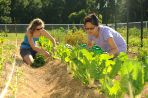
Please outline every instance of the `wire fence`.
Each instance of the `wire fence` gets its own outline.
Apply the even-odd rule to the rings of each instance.
[[[118,33],[122,33],[122,34],[127,41],[128,39],[128,43],[127,43],[129,47],[136,47],[135,49],[137,49],[137,45],[139,48],[140,46],[141,45],[139,44],[144,43],[144,47],[148,47],[148,21],[144,21],[143,24],[144,31],[143,34],[143,42],[141,42],[141,30],[140,32],[141,26],[141,22],[129,22],[128,28],[129,30],[129,34],[127,37],[127,23],[118,23],[116,24],[117,30],[120,32]],[[71,29],[76,28],[82,28],[83,30],[83,24],[45,24],[45,29],[49,31],[54,31],[55,36],[57,36],[63,38],[64,38],[65,33]],[[27,29],[28,24],[0,24],[0,32],[16,33],[19,34],[17,33],[22,33],[26,32],[26,27]],[[115,24],[106,24],[109,26],[113,28],[115,28]],[[57,29],[62,29],[63,31],[64,32],[60,32],[54,30],[59,30]],[[104,23],[103,25],[105,25]],[[132,49],[131,51],[133,51]],[[123,31],[125,32],[122,32]]]
[[[29,24],[0,24],[0,32],[4,31],[5,32],[11,32],[9,33],[19,32],[20,33],[25,32],[28,25]],[[78,28],[82,28],[83,26],[83,24],[45,24],[45,28],[48,30],[56,29],[63,28],[66,30],[68,30],[74,27]],[[135,28],[140,29],[141,27],[141,22],[129,22],[129,28]],[[127,27],[127,23],[117,23],[117,28],[126,28]],[[148,21],[144,21],[143,23],[143,27],[147,29],[148,29]],[[115,24],[106,24],[109,26],[113,28],[115,28]],[[104,23],[103,25],[105,25]]]

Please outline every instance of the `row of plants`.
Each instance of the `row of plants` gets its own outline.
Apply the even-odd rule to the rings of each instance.
[[[14,56],[16,47],[12,44],[14,43],[11,44],[9,40],[7,38],[1,37],[0,38],[0,86],[1,88],[4,87],[6,80],[7,75],[9,75],[9,72],[7,68],[6,69],[7,65],[12,65],[12,64],[14,60]]]
[[[131,98],[141,98],[141,94],[145,85],[146,82],[148,82],[148,52],[146,51],[139,53],[140,55],[136,58],[131,59],[124,53],[120,53],[117,57],[113,59],[113,56],[111,56],[105,53],[99,54],[95,54],[95,52],[94,51],[90,51],[84,47],[79,46],[81,45],[72,46],[68,44],[66,44],[60,43],[60,44],[56,46],[56,50],[53,54],[52,49],[52,43],[42,36],[39,41],[40,46],[52,54],[53,57],[57,59],[61,59],[62,62],[66,64],[69,72],[74,77],[72,78],[80,80],[84,85],[85,85],[89,87],[95,87],[99,92],[101,94],[108,98],[122,98],[127,94]]]
[[[0,36],[0,91],[1,95],[4,91],[5,94],[5,92],[7,93],[4,96],[13,98],[16,97],[16,93],[17,87],[18,78],[20,79],[22,77],[22,73],[23,74],[21,69],[17,67],[15,67],[15,68],[12,79],[9,81],[11,81],[7,89],[9,90],[7,92],[5,90],[6,84],[8,81],[9,78],[10,80],[10,75],[12,70],[12,66],[14,62],[14,59],[16,63],[17,61],[15,59],[16,52],[19,52],[17,51],[16,50],[16,45],[15,47],[16,42],[15,41],[10,39],[10,36],[9,38],[4,36]]]
[[[4,39],[0,38],[0,47],[1,45],[0,50],[0,77],[1,75],[3,62],[2,54],[3,46]]]

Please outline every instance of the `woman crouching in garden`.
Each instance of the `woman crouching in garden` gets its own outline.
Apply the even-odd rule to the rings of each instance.
[[[97,16],[95,14],[91,14],[87,16],[86,16],[84,20],[84,26],[86,31],[88,35],[88,47],[91,48],[94,44],[99,46],[100,47],[106,52],[107,52],[111,55],[117,56],[115,55],[117,55],[121,52],[125,52],[126,54],[126,43],[122,36],[116,31],[113,29],[107,26],[99,25],[99,21]]]
[[[38,19],[34,19],[33,22],[32,20],[27,29],[27,30],[26,34],[25,32],[24,40],[21,45],[20,48],[20,53],[22,57],[24,62],[28,65],[30,65],[34,62],[34,58],[37,53],[41,54],[46,58],[48,58],[50,56],[48,52],[36,46],[36,41],[38,41],[40,36],[44,36],[52,41],[52,42],[54,46],[56,45],[56,41],[55,40],[44,28],[44,23],[41,19],[37,18]]]

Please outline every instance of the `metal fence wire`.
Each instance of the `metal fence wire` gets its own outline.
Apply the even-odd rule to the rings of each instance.
[[[4,31],[5,32],[11,32],[9,33],[19,32],[20,33],[25,32],[28,25],[29,24],[0,24],[0,32]],[[45,24],[45,28],[48,30],[56,29],[63,28],[66,30],[68,30],[74,27],[78,28],[82,28],[83,26],[83,24]],[[134,27],[138,29],[142,28],[141,27],[141,22],[129,22],[129,28],[134,28]],[[127,27],[127,23],[117,23],[117,28],[126,28]],[[144,21],[143,23],[143,27],[147,29],[148,29],[148,21]],[[109,26],[113,28],[115,28],[115,24],[106,24]],[[105,25],[104,23],[103,25]]]
[[[0,32],[6,32],[13,33],[17,32],[21,33],[26,32],[26,27],[27,29],[28,24],[0,24]],[[66,30],[72,29],[73,27],[77,28],[81,28],[84,26],[81,24],[45,24],[45,29],[50,30],[52,30],[62,28]]]
[[[131,35],[137,36],[138,38],[138,40],[140,40],[140,39],[141,30],[140,32],[141,27],[141,22],[129,22],[128,26],[129,28],[128,27],[129,31],[129,34],[128,38],[126,33],[127,27],[127,23],[118,23],[116,24],[117,28],[117,30],[120,29],[124,29],[125,31],[124,33],[126,34],[123,34],[126,40],[128,40],[128,43],[127,43],[129,47],[134,46],[135,48],[135,46],[131,44],[133,40],[129,40],[134,36]],[[60,32],[59,31],[58,36],[60,36],[60,37],[65,35],[65,31],[66,32],[71,29],[76,28],[83,28],[83,24],[45,24],[45,29],[50,31],[54,30],[52,31],[60,29],[64,30],[62,31],[64,32]],[[15,33],[22,33],[26,32],[26,27],[27,29],[28,24],[0,24],[0,32]],[[144,47],[148,47],[147,43],[146,41],[148,41],[148,40],[146,40],[144,39],[148,39],[148,21],[144,21],[143,24],[144,32],[143,34],[144,40],[142,40],[146,42],[143,43],[145,43]],[[115,28],[115,24],[106,24],[109,26],[113,28]],[[140,41],[137,43],[139,44],[138,47],[141,44]],[[138,30],[135,33],[134,29]],[[103,25],[105,25],[104,23]]]

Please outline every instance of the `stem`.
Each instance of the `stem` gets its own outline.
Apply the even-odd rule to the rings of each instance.
[[[130,82],[128,82],[128,86],[130,98],[134,98],[132,88],[132,86]]]

